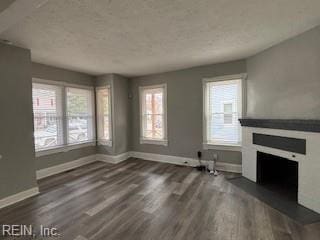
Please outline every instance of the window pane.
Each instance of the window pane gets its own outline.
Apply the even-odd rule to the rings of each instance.
[[[142,90],[142,134],[144,139],[163,140],[165,138],[164,133],[164,104],[163,106],[164,101],[163,96],[164,92],[164,88],[158,88],[150,88]]]
[[[231,103],[224,103],[224,124],[232,124],[233,122],[233,104]]]
[[[232,108],[233,109],[232,105],[234,104],[231,103],[224,103],[224,113],[231,113],[233,112]]]
[[[32,92],[33,100],[34,127],[34,131],[35,147],[36,151],[50,148],[58,146],[63,144],[62,129],[61,104],[61,89],[58,87],[42,84],[33,84],[33,88]]]
[[[148,139],[163,139],[164,136],[163,131],[163,115],[161,114],[147,114],[143,116],[143,124],[144,128],[143,129],[144,134],[144,138]]]
[[[92,92],[88,90],[73,88],[66,88],[67,96],[66,94],[67,102],[67,113],[68,125],[67,123],[68,129],[68,143],[78,143],[93,140],[93,130],[92,101]]]
[[[111,120],[110,113],[110,89],[108,88],[105,88],[101,89],[97,89],[97,105],[98,125],[98,140],[111,140],[111,133],[110,128],[111,130],[110,118]]]

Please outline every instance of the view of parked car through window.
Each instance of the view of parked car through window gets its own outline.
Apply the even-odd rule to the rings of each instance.
[[[61,122],[62,118],[61,113],[61,108],[59,102],[59,97],[61,94],[61,90],[57,87],[51,85],[37,84],[33,84],[33,100],[34,122],[34,130],[35,146],[36,150],[44,149],[57,146],[63,144],[62,135],[62,126]]]
[[[67,108],[68,130],[68,143],[77,143],[87,141],[92,138],[92,129],[89,127],[92,126],[92,118],[91,93],[90,91],[83,89],[71,88],[67,88]]]
[[[33,83],[33,102],[34,124],[34,131],[35,147],[36,151],[44,150],[61,146],[68,144],[73,144],[91,141],[94,139],[93,124],[92,91],[86,89],[72,88],[45,84]],[[63,114],[63,104],[62,99],[66,99],[66,114]],[[67,95],[63,98],[63,94]]]

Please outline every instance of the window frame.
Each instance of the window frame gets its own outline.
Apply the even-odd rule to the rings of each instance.
[[[62,134],[63,144],[60,146],[55,146],[51,148],[41,149],[43,150],[36,150],[34,146],[36,157],[39,157],[49,155],[56,153],[67,152],[72,150],[90,146],[96,146],[96,129],[95,97],[94,87],[84,85],[68,83],[68,82],[48,80],[39,78],[32,78],[32,84],[37,84],[50,85],[56,87],[61,88],[61,98],[59,101],[61,102],[62,120]],[[67,127],[68,127],[67,112],[67,96],[66,92],[68,87],[71,88],[75,88],[87,90],[91,91],[91,95],[92,115],[93,119],[92,120],[92,140],[69,144],[67,140],[68,136],[68,132]]]
[[[207,120],[206,118],[208,106],[207,85],[209,83],[222,84],[226,81],[233,81],[240,80],[240,86],[239,93],[241,101],[240,102],[237,111],[241,111],[240,114],[240,118],[244,117],[245,112],[246,100],[246,87],[245,81],[247,77],[247,74],[243,73],[242,74],[228,75],[216,77],[209,78],[205,78],[202,80],[203,90],[203,114],[202,112],[203,118],[203,149],[207,150],[210,149],[218,150],[237,151],[241,151],[241,137],[242,139],[241,127],[239,130],[239,143],[228,143],[227,141],[223,142],[224,141],[218,142],[220,141],[214,142],[209,142],[207,138]],[[229,127],[228,124],[225,124],[226,127]],[[237,106],[239,104],[236,102]]]
[[[112,118],[113,114],[112,107],[112,89],[110,84],[109,84],[105,86],[100,86],[95,88],[96,100],[96,111],[97,133],[97,143],[98,145],[102,145],[112,147],[113,143],[113,123]],[[110,111],[108,116],[109,126],[109,139],[100,139],[99,136],[99,130],[100,132],[99,125],[99,105],[98,92],[99,90],[103,90],[106,89],[109,91],[109,98],[108,105],[109,111]]]
[[[168,146],[167,129],[167,84],[165,83],[163,84],[152,85],[144,86],[140,86],[139,89],[139,93],[140,123],[140,144],[152,144],[157,145]],[[160,88],[164,89],[163,90],[163,139],[154,139],[144,138],[143,135],[143,93],[145,90],[158,89]]]

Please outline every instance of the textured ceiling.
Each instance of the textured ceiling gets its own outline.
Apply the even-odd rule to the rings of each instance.
[[[107,0],[50,0],[31,15],[1,34],[0,38],[8,39],[17,45],[31,49],[33,61],[97,75],[107,73],[117,73],[129,76],[142,75],[167,71],[196,66],[245,58],[288,38],[289,38],[320,24],[320,0],[314,0]]]

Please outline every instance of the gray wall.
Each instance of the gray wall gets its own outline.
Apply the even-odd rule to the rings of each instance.
[[[114,109],[115,107],[114,116],[114,121],[115,136],[114,140],[115,146],[115,155],[120,154],[129,151],[129,144],[131,136],[130,133],[130,104],[128,96],[129,94],[129,80],[126,78],[118,75],[114,75],[114,80],[113,84],[114,88]]]
[[[246,72],[246,62],[243,60],[226,63],[212,65],[193,68],[177,71],[141,77],[132,78],[130,82],[132,95],[131,113],[132,117],[131,121],[132,137],[131,149],[134,151],[145,152],[185,157],[196,158],[197,151],[202,150],[203,136],[203,97],[202,78],[242,73]],[[167,83],[167,104],[168,142],[168,146],[164,146],[145,144],[140,144],[139,137],[139,128],[139,86],[151,85]],[[213,151],[218,153],[219,161],[222,161],[236,164],[241,163],[241,152],[221,151],[210,150],[208,151],[203,151],[204,155],[204,159],[212,158]]]
[[[79,85],[94,86],[95,82],[93,77],[89,75],[54,67],[36,63],[32,63],[32,77],[37,78],[45,79],[46,80],[61,81]],[[86,147],[69,151],[70,152],[64,152],[38,157],[36,159],[36,168],[37,170],[54,166],[60,164],[66,163],[87,156],[91,155],[96,153],[96,146],[89,146],[91,147]]]
[[[3,11],[9,7],[9,5],[10,5],[16,0],[1,0],[0,3],[0,12]]]
[[[320,119],[320,27],[317,27],[294,38],[286,41],[252,57],[247,60],[247,70],[248,74],[247,87],[247,117],[254,118],[306,119]]]
[[[32,77],[37,78],[45,79],[47,80],[60,81],[67,82],[72,84],[76,84],[90,86],[94,86],[95,82],[95,78],[93,76],[86,74],[73,71],[41,64],[37,63],[32,63]]]
[[[22,48],[6,45],[0,43],[0,107],[1,111],[0,124],[0,153],[2,156],[0,170],[0,199],[8,196],[31,188],[37,186],[35,172],[35,165],[33,135],[32,95],[31,64],[30,51]]]
[[[112,105],[111,109],[112,113],[112,137],[113,143],[112,147],[97,145],[97,153],[102,154],[106,154],[117,155],[129,151],[130,133],[129,124],[130,126],[130,105],[128,97],[129,91],[129,80],[126,78],[119,75],[113,74],[107,74],[96,78],[96,87],[110,85],[111,87],[112,101]]]

